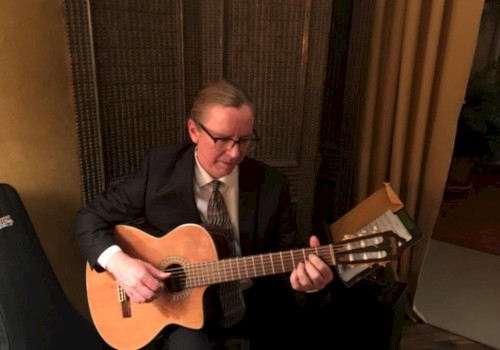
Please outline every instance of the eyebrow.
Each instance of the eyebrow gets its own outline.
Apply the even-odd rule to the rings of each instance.
[[[208,129],[207,130],[212,134],[214,134],[214,137],[218,139],[229,139],[234,140],[231,136],[225,135],[226,136],[221,136],[221,134],[212,131]],[[240,137],[239,140],[252,139],[254,135],[255,137],[256,135],[254,128],[251,133]],[[206,128],[203,124],[202,126]]]
[[[252,134],[245,135],[239,138],[238,140],[241,140],[252,139],[254,135],[253,131]],[[228,139],[235,140],[232,137],[228,136],[224,137],[219,137],[217,138],[224,139]]]

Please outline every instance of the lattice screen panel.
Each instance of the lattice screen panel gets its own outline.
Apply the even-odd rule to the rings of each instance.
[[[82,177],[85,201],[90,199],[106,185],[122,178],[137,167],[144,151],[152,147],[181,141],[185,139],[185,112],[181,2],[177,0],[115,0],[71,1],[65,2],[65,10],[73,69],[73,81],[77,106],[77,117],[82,163]]]
[[[276,166],[298,166],[300,156],[300,136],[302,132],[305,72],[308,50],[307,46],[310,23],[310,2],[297,0],[265,1],[241,0],[227,3],[225,17],[225,40],[226,46],[225,64],[226,74],[235,80],[245,82],[249,93],[254,96],[258,111],[256,123],[264,146],[256,150],[256,156],[263,159]],[[253,67],[250,71],[245,67]]]

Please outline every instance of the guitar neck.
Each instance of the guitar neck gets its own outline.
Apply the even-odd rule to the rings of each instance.
[[[191,288],[238,280],[290,272],[296,267],[298,263],[306,261],[311,254],[316,255],[329,265],[344,264],[368,264],[381,263],[397,259],[405,245],[405,240],[400,237],[392,231],[386,231],[344,240],[340,243],[264,254],[226,259],[186,265],[182,268],[175,268],[172,272],[172,278],[176,279],[176,284],[185,288]]]
[[[310,254],[315,254],[325,262],[330,265],[335,265],[335,261],[334,246],[332,244],[313,248],[306,248],[287,251],[226,259],[204,263],[190,264],[184,266],[183,271],[176,273],[182,275],[177,277],[182,278],[185,287],[190,288],[220,283],[244,279],[284,273],[292,271],[298,263],[306,261]]]

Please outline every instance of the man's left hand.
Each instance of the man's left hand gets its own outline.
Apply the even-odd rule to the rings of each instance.
[[[308,256],[306,261],[298,263],[290,275],[290,282],[293,289],[297,291],[308,292],[313,292],[325,288],[333,279],[333,273],[330,267],[316,255],[312,254]],[[319,239],[315,236],[310,236],[310,247],[319,247],[320,245]]]

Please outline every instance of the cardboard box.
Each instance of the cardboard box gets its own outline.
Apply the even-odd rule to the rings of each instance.
[[[367,237],[373,232],[392,231],[405,240],[401,247],[401,251],[414,244],[421,236],[421,232],[416,226],[413,220],[404,209],[404,205],[389,183],[384,183],[382,187],[368,197],[339,219],[330,225],[330,230],[332,237],[333,243],[339,245],[346,239],[363,235]],[[343,281],[345,285],[350,286],[374,271],[376,269],[386,264],[382,263],[368,263],[366,264],[352,264],[336,265],[337,272]],[[362,253],[355,256],[360,257]]]

